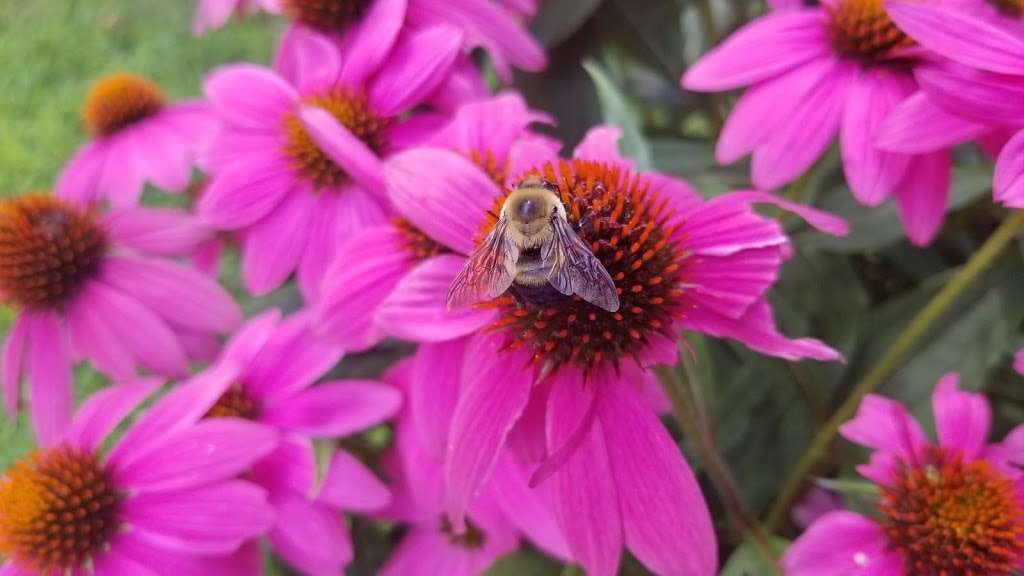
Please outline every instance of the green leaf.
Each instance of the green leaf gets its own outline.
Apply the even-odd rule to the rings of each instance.
[[[558,576],[561,572],[560,565],[549,559],[537,553],[529,551],[522,551],[502,557],[484,572],[484,576]]]
[[[651,166],[651,154],[650,149],[643,135],[640,121],[637,113],[601,66],[591,58],[583,61],[582,65],[593,80],[603,112],[605,122],[619,127],[622,131],[622,138],[619,145],[623,154],[633,159],[640,170],[646,169]]]
[[[779,569],[775,567],[749,539],[739,546],[728,559],[719,576],[765,576],[779,573]],[[784,539],[769,535],[768,540],[768,545],[772,553],[781,556],[789,546],[790,542]]]

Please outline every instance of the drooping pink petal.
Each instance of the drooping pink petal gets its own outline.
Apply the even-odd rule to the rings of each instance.
[[[419,148],[397,154],[386,162],[384,172],[388,193],[397,210],[417,228],[457,252],[468,254],[476,246],[474,241],[488,209],[492,209],[500,190],[490,178],[468,160],[451,151],[426,148]]]
[[[322,93],[334,87],[339,79],[342,67],[341,55],[335,41],[305,26],[293,26],[288,28],[280,44],[275,69],[303,94]],[[288,63],[282,62],[286,59],[291,59]]]
[[[214,30],[224,26],[235,10],[235,1],[213,0],[199,0],[196,8],[196,12],[192,22],[192,32],[194,36],[200,36],[207,30]]]
[[[40,445],[46,446],[57,440],[66,429],[71,421],[73,380],[70,349],[67,335],[55,313],[51,312],[33,312],[27,335],[28,345],[25,371],[29,381],[30,410],[33,429]]]
[[[521,467],[510,454],[505,454],[500,458],[488,489],[510,522],[537,546],[549,554],[567,561],[571,559],[568,545],[557,522],[551,497],[550,484],[545,484],[531,489],[528,484],[528,477]]]
[[[156,187],[166,192],[177,193],[184,191],[191,179],[192,172],[190,147],[198,146],[201,142],[191,142],[185,139],[171,122],[161,122],[162,114],[139,122],[132,135],[139,154],[138,160],[141,175]]]
[[[153,449],[138,456],[126,464],[117,465],[115,475],[124,487],[140,493],[187,489],[234,477],[245,471],[254,463],[274,450],[279,439],[275,430],[261,424],[234,418],[213,418],[198,423],[186,430],[166,436]]]
[[[530,109],[522,96],[514,92],[506,92],[495,96],[461,106],[455,111],[452,119],[431,138],[431,143],[441,147],[453,149],[466,155],[487,151],[500,161],[508,157],[512,145],[519,139],[527,135],[529,126],[534,123],[552,124],[553,120],[550,116]]]
[[[443,342],[421,344],[413,361],[412,375],[407,387],[407,395],[412,422],[418,433],[420,443],[424,451],[439,461],[443,461],[448,440],[449,429],[458,399],[461,379],[461,371],[468,338],[461,338]]]
[[[625,542],[633,554],[655,573],[671,574],[714,575],[717,568],[717,544],[708,509],[696,479],[684,460],[679,449],[657,417],[641,400],[635,388],[636,383],[614,378],[601,398],[598,409],[608,455],[619,497]]]
[[[453,281],[465,263],[465,258],[459,255],[443,254],[421,262],[397,283],[389,295],[381,302],[376,315],[377,325],[383,332],[393,337],[418,342],[439,342],[474,333],[492,322],[495,315],[493,310],[482,310],[473,308],[451,311],[447,309],[446,296]]]
[[[281,319],[281,311],[277,308],[270,308],[247,321],[232,337],[222,352],[222,360],[226,362],[232,362],[238,366],[246,366],[253,362],[269,338],[274,334]]]
[[[951,160],[948,150],[915,156],[911,161],[905,180],[896,190],[896,203],[909,240],[916,245],[924,246],[930,243],[941,227],[947,207],[951,186]]]
[[[299,99],[299,95],[294,88],[278,75],[269,69],[249,64],[233,64],[216,69],[204,80],[203,89],[217,115],[233,126],[258,130],[266,130],[268,126],[275,126],[287,111],[291,109]]]
[[[116,575],[127,574],[143,576],[158,576],[157,571],[122,554],[117,549],[112,549],[104,553],[98,554],[93,558],[91,569],[96,575]]]
[[[370,190],[383,190],[382,171],[381,161],[374,152],[364,142],[354,135],[332,115],[323,109],[315,106],[305,105],[300,108],[299,117],[304,128],[323,153],[361,185]]]
[[[619,127],[611,125],[602,125],[589,129],[583,139],[576,147],[573,153],[574,158],[604,162],[616,165],[631,171],[634,167],[633,161],[625,157],[619,152],[618,143],[622,135],[622,131]]]
[[[137,205],[143,192],[144,181],[142,153],[133,136],[138,127],[128,127],[122,131],[106,137],[103,142],[104,151],[106,155],[95,195],[98,199],[106,197],[115,208],[125,208]]]
[[[323,340],[312,330],[310,313],[300,312],[294,314],[284,321],[264,343],[255,357],[250,360],[243,373],[246,391],[265,402],[272,402],[276,399],[289,396],[308,387],[318,378],[323,375],[340,361],[344,354],[344,350],[332,342]]]
[[[196,208],[196,212],[202,223],[222,230],[237,230],[250,225],[269,214],[295,187],[294,176],[283,160],[275,159],[267,162],[252,162],[236,163],[216,174],[202,193]]]
[[[268,538],[274,549],[287,563],[306,574],[339,574],[344,566],[351,562],[353,555],[352,543],[343,518],[337,511],[293,493],[281,493],[272,497],[276,519]]]
[[[827,13],[823,10],[806,10],[764,16],[753,21],[729,37],[692,66],[683,77],[682,84],[685,89],[699,91],[717,91],[733,89],[767,80],[829,52]]]
[[[132,527],[132,532],[145,541],[160,548],[190,554],[228,554],[234,552],[245,541],[263,534],[272,525],[274,517],[272,508],[266,503],[264,491],[250,483],[236,480],[186,490],[134,495],[123,502],[119,510],[120,517]]]
[[[391,502],[391,492],[381,480],[358,459],[339,448],[333,455],[319,493],[316,500],[347,511],[364,512],[379,511]]]
[[[275,450],[253,465],[246,478],[263,488],[271,495],[283,492],[290,492],[312,497],[316,488],[317,464],[312,441],[307,437],[297,434],[283,434]]]
[[[905,573],[896,552],[888,549],[887,540],[880,526],[867,518],[849,511],[838,511],[826,515],[820,519],[791,546],[780,560],[787,576],[850,576],[856,574],[870,574],[878,576],[899,576]]]
[[[939,66],[922,66],[916,70],[915,75],[923,91],[939,106],[951,113],[959,115],[975,122],[992,126],[1006,125],[1019,127],[1024,125],[1024,111],[1014,103],[1024,98],[1024,77],[1017,75],[998,74],[950,64]]]
[[[905,100],[892,111],[881,126],[875,143],[880,148],[894,152],[911,153],[927,153],[961,144],[977,138],[988,131],[988,127],[968,120],[963,117],[945,110],[939,106],[923,91],[919,91]]]
[[[141,252],[160,255],[182,255],[187,254],[212,237],[212,232],[201,226],[195,218],[182,211],[174,209],[138,206],[134,208],[109,212],[103,217],[102,224],[111,242]]]
[[[317,199],[314,195],[301,189],[285,197],[271,213],[256,222],[248,229],[242,242],[242,280],[247,291],[256,296],[264,295],[278,288],[294,271],[305,249]]]
[[[482,75],[468,55],[464,54],[457,58],[456,63],[446,79],[430,97],[428,102],[431,107],[446,113],[456,113],[462,106],[485,99],[490,95],[490,91]]]
[[[463,39],[463,34],[458,29],[447,26],[437,26],[418,31],[404,33],[389,56],[387,65],[378,73],[369,89],[369,99],[383,116],[393,116],[412,108],[427,98],[440,86],[455,64]]]
[[[509,152],[506,184],[516,182],[522,179],[525,172],[538,168],[558,158],[558,153],[562,146],[557,140],[541,136],[523,138],[513,144]]]
[[[2,369],[4,406],[8,417],[12,419],[17,418],[21,379],[24,367],[24,359],[26,346],[30,333],[31,322],[29,314],[21,314],[15,318],[3,347],[3,365]]]
[[[349,380],[322,383],[266,406],[260,417],[261,422],[314,437],[330,438],[339,437],[361,431],[381,422],[394,414],[400,405],[401,397],[394,389],[372,381]]]
[[[912,463],[923,454],[930,444],[920,427],[902,404],[879,395],[869,394],[863,398],[854,418],[841,426],[840,431],[843,437],[851,441],[873,449],[892,453]]]
[[[1012,137],[1001,150],[996,165],[994,176],[994,196],[995,200],[1010,208],[1024,208],[1024,130]]]
[[[691,266],[687,274],[688,292],[684,295],[694,306],[732,318],[741,318],[755,301],[762,299],[778,278],[782,259],[781,251],[773,246],[768,248],[747,250],[723,257],[709,257],[701,258]]]
[[[493,552],[494,546],[485,546],[485,550],[475,551],[452,545],[447,536],[432,526],[418,526],[409,531],[394,550],[388,561],[380,570],[380,576],[472,576],[483,573],[500,555],[511,550],[508,546]]]
[[[991,426],[992,415],[988,401],[983,395],[959,390],[957,374],[944,375],[939,381],[932,396],[932,403],[938,442],[941,447],[958,453],[968,460],[976,459],[985,447]]]
[[[213,574],[220,576],[249,576],[260,572],[263,560],[258,540],[251,540],[244,544],[234,553],[223,555],[201,555],[161,548],[161,542],[153,542],[153,536],[130,531],[118,534],[111,543],[111,548],[145,566],[156,571],[157,576],[206,576]],[[128,572],[124,574],[135,574]]]
[[[103,315],[99,314],[88,298],[82,294],[68,305],[66,313],[66,322],[73,349],[77,357],[88,358],[98,370],[115,379],[129,379],[136,373],[136,359],[129,348],[122,343],[121,338]],[[102,307],[105,299],[98,304]]]
[[[850,231],[848,223],[840,217],[806,205],[790,201],[776,195],[752,190],[731,192],[721,198],[736,202],[748,202],[758,204],[770,204],[783,209],[801,218],[808,224],[822,232],[837,236],[847,236]]]
[[[131,383],[112,386],[95,393],[86,400],[78,410],[67,431],[63,436],[63,440],[72,446],[88,451],[96,450],[106,438],[124,419],[132,411],[136,408],[164,383],[158,378],[144,378]]]
[[[393,48],[404,23],[408,0],[375,0],[370,9],[350,35],[350,39],[345,46],[342,71],[339,82],[345,86],[366,86],[368,78],[381,67]]]
[[[455,529],[460,532],[464,527],[466,510],[480,487],[487,481],[510,431],[526,406],[532,381],[532,371],[528,370],[529,354],[522,349],[498,354],[504,343],[503,335],[481,333],[470,343],[463,368],[462,391],[452,419],[444,472],[446,495],[445,507]]]
[[[86,144],[66,163],[59,176],[54,190],[55,196],[84,206],[99,200],[99,184],[108,156],[107,145],[101,140]]]
[[[1014,362],[1013,364],[1016,371],[1024,375],[1024,350],[1020,350],[1022,351],[1018,351],[1014,358]]]

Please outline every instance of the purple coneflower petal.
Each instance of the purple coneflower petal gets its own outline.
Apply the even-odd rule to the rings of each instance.
[[[474,152],[487,151],[499,159],[508,157],[512,145],[523,136],[532,123],[554,124],[553,118],[546,114],[529,109],[522,96],[514,92],[507,92],[484,100],[463,105],[456,110],[450,122],[432,138],[431,143],[440,147],[449,148],[467,155]]]
[[[245,542],[235,553],[218,555],[201,555],[162,549],[146,538],[153,537],[129,531],[118,535],[116,540],[110,545],[120,553],[147,567],[160,567],[159,576],[207,576],[213,574],[220,576],[249,576],[260,573],[263,561],[258,539]]]
[[[30,314],[21,314],[16,317],[11,328],[3,347],[3,370],[2,368],[4,406],[8,417],[17,418],[21,380],[24,367],[24,357],[32,323]]]
[[[514,526],[520,530],[534,544],[549,554],[565,561],[571,560],[571,555],[554,513],[550,495],[549,483],[531,489],[528,485],[528,479],[521,466],[510,455],[503,455],[499,460],[489,487],[490,492],[497,500],[502,512]]]
[[[190,145],[197,143],[187,141],[178,133],[173,125],[163,122],[157,117],[142,122],[133,130],[131,135],[139,152],[138,160],[141,174],[158,188],[166,192],[179,193],[185,189],[191,179]]]
[[[408,0],[375,0],[370,10],[351,33],[349,42],[344,49],[343,65],[340,77],[340,84],[347,86],[365,86],[368,78],[381,67],[390,53],[403,27]]]
[[[423,232],[457,252],[468,254],[475,248],[475,240],[486,212],[493,209],[495,200],[500,192],[496,184],[470,161],[451,151],[425,148],[418,148],[395,155],[385,163],[384,173],[389,195],[397,210]]]
[[[145,177],[143,167],[142,153],[134,135],[137,128],[129,127],[121,132],[107,137],[103,143],[106,156],[97,186],[96,198],[106,195],[114,207],[123,208],[134,206],[138,204],[143,191]]]
[[[312,442],[309,438],[298,434],[284,434],[274,451],[254,464],[247,475],[247,479],[257,484],[272,494],[283,492],[292,492],[312,497],[317,479],[317,464]]]
[[[433,139],[444,126],[448,123],[449,119],[447,115],[432,112],[427,110],[423,110],[408,118],[389,126],[386,131],[385,136],[390,145],[391,151],[397,151],[428,143]]]
[[[881,527],[873,521],[853,512],[838,511],[826,515],[813,525],[783,556],[781,563],[788,576],[848,576],[852,574],[871,574],[877,576],[899,576],[905,573],[897,553],[888,550],[887,540]]]
[[[443,461],[448,443],[449,426],[458,401],[462,366],[468,339],[458,338],[446,342],[428,343],[421,344],[413,362],[413,368],[407,391],[411,420],[418,434],[418,439],[423,450],[439,461]]]
[[[718,91],[738,88],[772,78],[804,63],[830,53],[827,16],[824,10],[808,10],[804,11],[768,15],[757,19],[734,34],[711,51],[687,71],[682,80],[683,87],[690,90],[707,91]]]
[[[458,57],[455,65],[448,77],[434,93],[430,96],[429,103],[435,109],[445,112],[455,112],[467,103],[474,102],[485,99],[490,95],[490,91],[486,84],[481,73],[468,55],[464,54]]]
[[[306,105],[300,108],[299,117],[308,134],[316,143],[320,150],[362,186],[371,190],[383,190],[383,184],[381,177],[381,160],[365,143],[354,135],[332,115],[321,108]]]
[[[233,2],[229,2],[222,0],[199,0],[193,20],[191,29],[194,36],[200,36],[207,30],[213,30],[223,27],[228,20],[235,11],[236,7]]]
[[[261,422],[312,437],[332,438],[344,436],[364,430],[385,420],[396,412],[401,402],[401,395],[392,388],[370,381],[349,380],[322,383],[286,398],[281,399],[266,406],[260,418]]]
[[[283,493],[272,496],[276,518],[273,527],[267,536],[274,549],[290,564],[306,574],[340,574],[343,567],[353,560],[352,543],[343,516],[335,510],[292,493]]]
[[[293,272],[307,247],[307,241],[317,199],[304,191],[298,191],[285,197],[273,211],[247,229],[242,244],[242,278],[246,291],[256,296],[264,295],[278,288]]]
[[[1015,356],[1014,359],[1014,367],[1017,372],[1024,374],[1024,350],[1020,350]]]
[[[12,561],[8,561],[0,565],[0,576],[34,576],[32,573],[26,572],[15,566]]]
[[[742,203],[765,204],[770,204],[800,217],[809,225],[822,232],[837,236],[847,236],[850,231],[848,223],[843,219],[837,216],[797,202],[790,201],[782,197],[772,194],[753,190],[732,192],[722,197],[723,200]]]
[[[478,566],[473,553],[452,545],[446,536],[434,527],[414,527],[404,536],[380,571],[380,576],[474,576],[487,566]]]
[[[209,145],[200,150],[198,156],[198,164],[203,171],[213,174],[219,174],[238,164],[249,169],[269,163],[275,163],[280,166],[288,167],[281,162],[281,146],[280,135],[273,132],[255,132],[247,130],[221,130],[212,137]]]
[[[619,152],[618,143],[622,135],[622,130],[616,126],[602,125],[589,129],[581,142],[577,145],[573,153],[573,158],[577,158],[615,164],[625,170],[634,170],[634,164],[633,159],[626,158]]]
[[[687,250],[697,255],[722,257],[753,249],[769,247],[779,247],[789,242],[778,222],[766,219],[754,213],[750,206],[751,197],[747,196],[734,196],[729,194],[692,207],[690,213],[684,213],[682,230]]]
[[[536,137],[522,138],[513,144],[509,152],[506,184],[514,182],[526,172],[558,159],[558,153],[562,146],[556,140],[540,136]]]
[[[984,395],[961,391],[958,385],[959,377],[955,374],[947,374],[939,380],[932,397],[932,404],[938,443],[942,447],[960,454],[967,460],[972,460],[978,457],[986,445],[991,426],[992,417],[990,405]]]
[[[157,576],[158,572],[154,569],[124,555],[115,549],[93,556],[92,564],[90,572],[100,576],[120,576],[124,575],[153,576]]]
[[[704,258],[692,266],[686,277],[688,291],[686,295],[698,306],[732,318],[740,318],[754,302],[762,298],[777,280],[782,257],[778,248],[770,247],[761,249],[749,249],[726,257]]]
[[[187,356],[190,360],[207,364],[212,363],[217,357],[221,349],[221,343],[217,334],[172,325],[171,327]]]
[[[107,318],[99,315],[87,296],[88,292],[84,292],[69,305],[66,314],[66,321],[73,349],[77,355],[89,359],[102,372],[116,379],[130,379],[135,373],[136,360],[128,347],[123,344],[120,336],[113,328]]]
[[[136,408],[164,383],[161,379],[154,378],[138,379],[131,383],[114,385],[95,393],[87,399],[78,410],[70,426],[62,438],[71,445],[87,451],[94,451],[100,446],[110,432],[114,430],[128,414]]]
[[[854,418],[846,422],[840,429],[842,436],[851,441],[876,450],[890,452],[910,462],[914,462],[925,453],[929,446],[927,438],[917,422],[913,418],[903,404],[875,394],[871,394],[864,397]]]
[[[310,314],[300,313],[290,317],[280,324],[270,338],[266,340],[256,356],[250,359],[242,377],[245,381],[248,392],[265,401],[288,396],[307,388],[317,379],[338,363],[344,354],[343,349],[332,342],[321,339],[313,330],[310,324]]]
[[[383,482],[357,458],[340,449],[333,454],[317,500],[329,504],[346,511],[371,512],[381,510],[391,502],[391,492]]]
[[[499,355],[499,351],[504,345],[504,336],[497,334],[480,334],[470,343],[463,369],[463,388],[451,422],[450,435],[444,473],[446,488],[446,508],[455,530],[463,530],[466,510],[477,491],[488,479],[509,433],[525,407],[529,398],[532,379],[530,371],[525,369],[530,355],[524,348]]]
[[[235,64],[219,68],[206,78],[203,89],[217,115],[233,125],[258,131],[268,131],[285,113],[293,108],[300,98],[295,89],[271,70],[251,64]]]
[[[326,92],[335,86],[341,73],[342,63],[338,47],[331,39],[304,26],[292,25],[286,32],[279,49],[278,63],[279,71],[287,70],[288,74],[281,73],[303,94]],[[293,60],[286,64],[282,61],[286,58]]]
[[[58,439],[71,421],[73,380],[70,349],[67,335],[58,317],[52,312],[33,313],[27,336],[29,343],[26,362],[26,371],[29,381],[30,414],[36,437],[40,445],[46,446]]]
[[[988,132],[989,127],[968,120],[959,115],[947,111],[940,107],[923,91],[919,91],[905,100],[892,111],[883,123],[879,131],[876,144],[881,149],[908,154],[932,152],[961,144],[974,139]]]
[[[197,213],[201,221],[215,228],[227,230],[235,230],[251,225],[274,210],[289,193],[295,193],[294,175],[281,158],[273,157],[259,163],[257,158],[245,163],[236,163],[217,175],[204,190],[197,205]]]
[[[909,240],[915,245],[924,246],[930,243],[941,227],[945,214],[950,192],[951,158],[948,151],[944,150],[914,157],[907,172],[907,176],[896,192],[897,207]]]
[[[464,37],[458,29],[446,26],[438,26],[408,33],[402,37],[389,57],[387,66],[380,71],[369,88],[369,100],[383,116],[394,116],[413,107],[424,100],[441,85],[456,61]]]
[[[55,189],[55,196],[82,205],[88,205],[98,199],[99,183],[107,158],[106,148],[103,141],[95,141],[87,144],[77,151],[64,167],[59,177]]]
[[[940,66],[919,67],[915,74],[921,87],[935,103],[947,110],[983,124],[993,125],[1024,126],[1024,111],[1017,103],[1024,100],[1024,77],[1017,75],[1009,75],[975,70],[964,67],[948,65]]]
[[[997,201],[1011,208],[1024,208],[1024,131],[1021,131],[1011,138],[1001,151],[997,160],[994,177],[994,196]]]
[[[209,230],[201,226],[196,219],[181,210],[140,206],[133,208],[108,212],[103,218],[102,224],[111,241],[121,246],[154,255],[184,255],[193,251],[203,242],[211,238],[212,234]]]

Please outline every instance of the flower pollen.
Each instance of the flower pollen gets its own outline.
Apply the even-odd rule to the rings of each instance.
[[[831,38],[833,46],[838,53],[844,56],[855,57],[870,63],[885,59],[892,51],[913,45],[913,40],[897,27],[885,11],[882,0],[841,0],[837,8],[830,9],[832,21]]]
[[[399,217],[395,219],[392,223],[402,236],[404,241],[404,246],[407,251],[414,260],[419,261],[425,260],[443,254],[451,253],[450,249],[435,240],[420,230],[407,219]]]
[[[619,311],[610,312],[589,303],[577,296],[565,296],[550,286],[524,288],[515,283],[502,297],[482,305],[498,308],[500,315],[492,329],[505,331],[510,337],[508,349],[529,346],[534,361],[555,368],[571,363],[587,371],[607,361],[615,365],[624,357],[639,361],[640,355],[656,335],[673,339],[674,322],[683,316],[682,283],[686,270],[687,258],[676,237],[680,222],[665,200],[659,197],[642,176],[610,164],[574,159],[544,166],[527,174],[540,175],[555,187],[566,210],[569,224],[603,265],[615,283],[620,302]],[[496,223],[504,197],[490,211],[482,231],[485,235]]]
[[[368,0],[284,0],[283,6],[284,12],[291,20],[308,26],[322,32],[341,32],[363,15],[369,2]]]
[[[84,282],[95,274],[107,245],[105,233],[91,215],[55,198],[42,194],[30,194],[0,202],[0,289],[9,303],[25,307],[56,307],[71,298]]]
[[[371,107],[365,95],[352,93],[344,90],[336,90],[326,94],[305,99],[305,104],[319,107],[327,112],[379,156],[386,148],[385,130],[392,122],[391,118],[380,117]],[[297,114],[290,114],[285,117],[285,130],[286,140],[284,151],[303,178],[313,183],[316,189],[341,185],[349,180],[348,174],[320,149],[301,121]]]
[[[1002,13],[1010,16],[1017,17],[1024,15],[1024,0],[989,0],[991,4],[997,8]]]
[[[440,527],[441,533],[447,537],[450,543],[456,546],[472,550],[477,550],[482,548],[486,541],[486,535],[468,518],[465,520],[466,526],[465,532],[459,534],[455,533],[452,525],[447,516],[443,516],[440,521]]]
[[[254,420],[259,416],[260,408],[259,402],[240,386],[233,386],[220,397],[204,416],[206,418],[239,418],[249,420]]]
[[[496,157],[492,151],[487,150],[483,151],[473,150],[470,155],[472,162],[482,169],[486,175],[500,187],[503,187],[508,177],[509,163],[507,159],[503,162]]]
[[[69,573],[78,568],[85,568],[93,556],[104,549],[118,529],[118,510],[120,499],[108,474],[94,453],[80,451],[63,445],[31,456],[14,464],[0,481],[0,551],[22,569],[36,573]]]
[[[884,518],[884,529],[892,546],[904,554],[909,572],[921,576],[1009,576],[1024,559],[1024,506],[1011,480],[985,460],[965,461],[940,449],[935,449],[924,466],[904,465],[894,486],[884,487],[880,510]]]
[[[86,98],[83,108],[83,121],[89,133],[97,137],[107,136],[119,131],[160,111],[167,102],[163,92],[157,84],[145,77],[127,73],[115,73],[101,79],[93,85]]]

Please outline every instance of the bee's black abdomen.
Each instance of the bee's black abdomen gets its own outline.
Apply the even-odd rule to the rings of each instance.
[[[532,285],[513,283],[509,291],[516,300],[521,305],[539,308],[561,307],[572,303],[572,297],[563,294],[547,283],[536,285]]]

